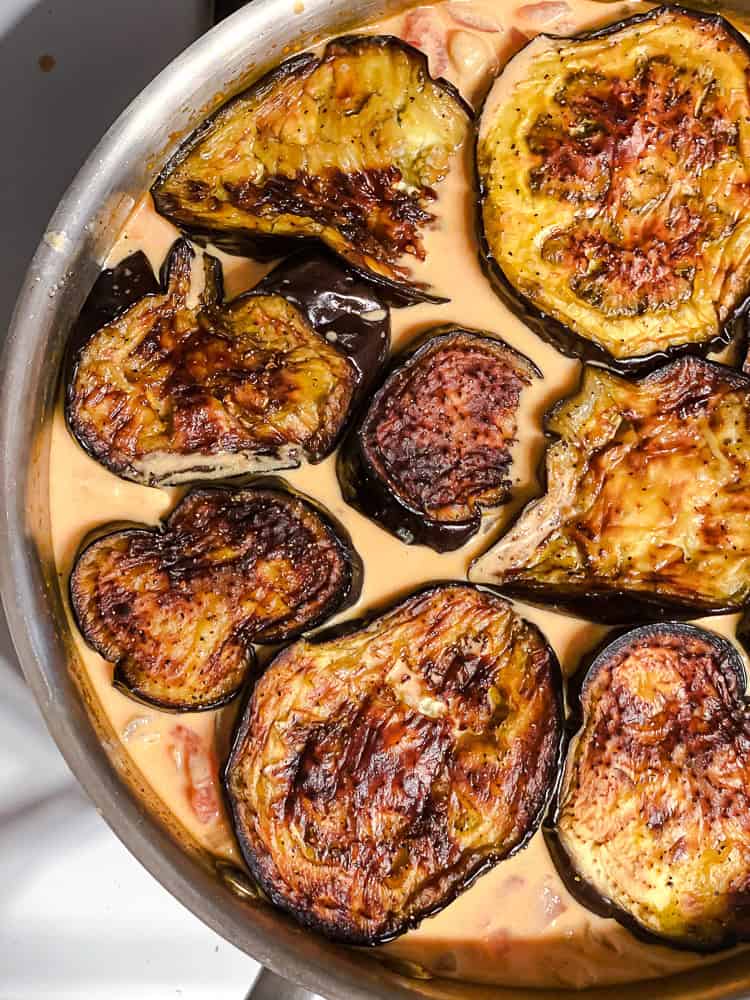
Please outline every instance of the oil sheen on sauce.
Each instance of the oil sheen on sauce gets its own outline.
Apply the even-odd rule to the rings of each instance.
[[[440,555],[422,546],[408,547],[344,504],[335,477],[335,459],[282,474],[289,483],[318,500],[346,525],[366,567],[361,599],[344,617],[350,617],[429,581],[466,578],[469,565],[528,498],[539,491],[535,474],[544,446],[540,422],[545,409],[576,386],[581,367],[538,339],[503,307],[481,272],[474,233],[471,149],[458,153],[450,176],[439,188],[438,224],[426,237],[427,259],[415,274],[451,300],[444,305],[424,304],[392,311],[393,348],[398,350],[429,326],[452,322],[498,334],[537,363],[544,376],[523,392],[513,466],[514,492],[512,503],[485,518],[480,534],[459,551]],[[689,954],[638,942],[614,921],[597,917],[576,903],[563,887],[538,833],[524,850],[481,877],[444,910],[380,950],[438,975],[499,985],[549,987],[602,985],[667,974],[706,961]],[[236,706],[213,712],[172,715],[139,705],[111,687],[111,666],[86,646],[71,623],[75,646],[101,710],[137,768],[158,798],[202,847],[220,857],[241,864],[218,789],[218,767],[225,754]],[[481,98],[498,67],[529,38],[541,31],[564,34],[619,18],[640,9],[636,5],[602,4],[587,0],[543,0],[533,3],[488,0],[484,4],[460,0],[419,8],[367,27],[367,31],[400,35],[427,53],[433,74],[450,78],[471,103]],[[121,480],[90,459],[68,433],[59,407],[52,434],[51,508],[55,557],[64,591],[76,551],[87,533],[113,520],[154,524],[169,513],[184,490],[147,488]],[[109,266],[141,248],[157,270],[178,231],[155,213],[148,195],[135,207],[108,258]],[[600,641],[606,630],[583,621],[519,604],[518,611],[538,624],[554,647],[566,673],[574,672],[581,654]],[[226,290],[230,297],[253,286],[270,267],[217,252],[224,265]],[[710,627],[733,635],[736,616],[711,619]],[[197,259],[193,276],[199,288],[202,269]]]

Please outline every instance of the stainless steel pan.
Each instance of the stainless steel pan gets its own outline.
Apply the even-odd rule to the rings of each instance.
[[[264,972],[253,991],[257,1000],[302,1000],[310,989],[334,1000],[416,1000],[552,999],[561,993],[479,987],[439,980],[413,979],[382,966],[371,954],[339,948],[299,928],[266,904],[238,895],[210,862],[153,803],[150,808],[135,791],[140,779],[99,716],[70,644],[59,585],[51,557],[48,493],[50,420],[55,402],[61,356],[69,327],[84,301],[117,230],[180,133],[197,122],[220,90],[225,94],[283,57],[286,45],[296,48],[319,35],[341,30],[404,5],[393,0],[305,0],[303,13],[294,13],[292,0],[256,0],[192,45],[139,96],[104,137],[81,170],[52,219],[30,267],[9,332],[1,364],[0,439],[0,581],[3,601],[20,661],[53,736],[69,764],[107,822],[130,850],[173,895],[220,934],[297,987]],[[658,990],[659,997],[698,1000],[750,996],[750,958],[738,957],[698,973],[692,972],[650,987],[642,985],[589,992],[591,1000],[635,1000]]]

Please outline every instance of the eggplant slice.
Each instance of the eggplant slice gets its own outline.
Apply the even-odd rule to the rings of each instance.
[[[289,250],[291,240],[302,237],[319,239],[364,275],[392,291],[396,304],[433,298],[423,286],[410,284],[409,258],[424,259],[422,230],[435,220],[429,208],[437,196],[435,186],[446,177],[452,156],[467,137],[471,112],[450,83],[430,78],[425,55],[395,37],[345,36],[329,42],[320,58],[311,53],[293,56],[222,107],[184,142],[151,187],[157,211],[195,238],[207,240],[231,252],[269,259]]]
[[[746,40],[721,17],[667,5],[592,33],[571,38],[538,36],[508,62],[487,97],[480,119],[477,152],[485,257],[500,294],[536,331],[566,353],[624,368],[659,364],[672,352],[704,353],[731,339],[733,318],[745,308],[750,284],[750,48]]]
[[[142,527],[116,530],[90,543],[78,556],[71,577],[71,602],[78,625],[87,643],[115,666],[113,682],[132,697],[165,709],[191,711],[217,707],[237,695],[255,661],[253,643],[282,643],[317,624],[357,597],[361,580],[361,563],[346,534],[308,501],[280,487],[280,481],[270,480],[266,486],[241,489],[205,488],[192,491],[177,505],[161,530]]]
[[[506,503],[510,497],[511,448],[516,436],[516,414],[522,390],[541,374],[531,361],[491,334],[454,327],[442,327],[429,331],[397,361],[357,427],[352,430],[339,454],[338,471],[345,500],[408,543],[422,543],[442,552],[462,546],[480,527],[482,509]]]
[[[678,947],[701,951],[717,950],[750,938],[750,714],[745,698],[746,675],[739,653],[727,639],[692,625],[670,623],[641,626],[610,643],[594,660],[582,683],[577,734],[571,743],[552,829],[547,834],[552,853],[571,894],[599,914],[614,917],[642,938],[657,938]]]
[[[447,904],[479,873],[524,846],[539,823],[558,772],[562,729],[561,675],[555,656],[537,629],[518,617],[503,598],[465,584],[436,585],[409,597],[353,631],[297,642],[278,655],[257,683],[240,724],[224,777],[238,842],[250,870],[270,899],[302,922],[335,939],[356,944],[376,944],[391,939]]]
[[[546,430],[557,438],[546,450],[546,494],[530,502],[498,543],[474,563],[469,575],[475,582],[491,584],[521,599],[556,605],[602,623],[623,624],[675,615],[687,617],[740,610],[750,598],[750,379],[727,367],[686,356],[635,382],[594,367],[585,367],[578,393],[556,405],[546,417]]]
[[[332,450],[348,416],[360,374],[338,347],[319,335],[296,305],[277,293],[248,293],[223,304],[220,265],[215,258],[205,255],[206,286],[198,306],[189,306],[193,252],[187,240],[178,240],[169,253],[165,267],[164,292],[147,295],[94,334],[79,351],[67,392],[66,409],[69,429],[90,454],[120,476],[147,485],[173,485],[186,481],[297,467],[303,457],[317,462]]]

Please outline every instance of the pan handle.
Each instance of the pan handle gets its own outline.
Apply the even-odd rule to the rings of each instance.
[[[315,1000],[315,995],[303,988],[295,985],[280,977],[266,968],[261,968],[260,972],[244,1000]]]

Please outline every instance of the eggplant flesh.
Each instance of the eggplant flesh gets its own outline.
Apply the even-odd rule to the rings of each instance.
[[[511,59],[491,89],[481,114],[477,151],[485,261],[501,295],[541,335],[567,353],[621,368],[654,366],[671,353],[704,353],[731,339],[733,318],[745,307],[750,285],[750,216],[747,210],[747,179],[750,168],[750,46],[721,16],[667,6],[573,39],[540,35]]]
[[[423,230],[435,220],[430,208],[437,196],[435,188],[447,175],[452,157],[468,134],[470,112],[450,83],[430,78],[425,55],[395,37],[347,36],[330,41],[320,57],[307,53],[292,57],[221,108],[189,137],[165,167],[151,190],[157,210],[181,228],[232,252],[273,258],[288,250],[295,238],[316,238],[365,275],[395,292],[397,302],[432,298],[425,287],[410,282],[410,260],[424,259]]]
[[[275,643],[294,638],[358,596],[361,564],[346,535],[308,501],[287,491],[272,479],[267,485],[242,489],[206,488],[190,491],[174,510],[161,529],[140,527],[109,531],[86,546],[78,556],[71,576],[71,602],[78,626],[87,643],[115,666],[113,683],[130,696],[164,709],[191,711],[217,707],[237,695],[255,661],[253,643]]]
[[[675,615],[683,617],[737,611],[750,601],[750,379],[733,370],[701,359],[686,356],[635,382],[598,368],[586,367],[577,394],[558,403],[546,417],[546,431],[555,437],[545,455],[546,493],[528,504],[500,540],[471,566],[470,578],[531,602],[549,603],[600,622],[623,624]]]
[[[163,292],[147,294],[88,339],[76,355],[67,391],[66,410],[69,427],[82,446],[95,458],[122,477],[148,485],[172,485],[191,480],[270,471],[297,466],[303,458],[317,462],[331,451],[345,423],[360,376],[354,364],[333,344],[315,331],[299,308],[279,294],[248,293],[224,304],[219,262],[205,255],[206,282],[199,304],[189,305],[193,251],[187,241],[178,239],[167,257]]]
[[[516,415],[521,393],[540,373],[533,363],[491,334],[454,327],[442,327],[429,331],[396,362],[359,423],[349,434],[339,455],[338,470],[344,499],[408,543],[424,543],[440,551],[454,549],[465,543],[480,527],[482,510],[508,502],[511,489],[509,474],[517,427]]]
[[[300,921],[339,941],[373,945],[394,937],[453,899],[478,873],[519,849],[537,828],[558,772],[562,726],[561,680],[556,658],[538,631],[516,615],[509,604],[497,596],[465,584],[436,585],[411,596],[356,630],[296,643],[278,655],[256,685],[238,729],[224,779],[238,841],[249,868],[269,898]]]
[[[639,937],[697,951],[713,951],[750,939],[750,716],[745,699],[746,676],[739,652],[727,639],[692,625],[669,623],[643,626],[616,638],[595,658],[583,680],[577,713],[579,728],[571,743],[553,819],[547,834],[551,852],[571,893],[596,913],[616,918]]]

